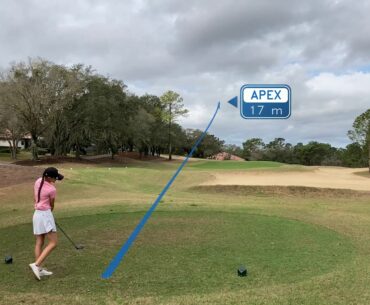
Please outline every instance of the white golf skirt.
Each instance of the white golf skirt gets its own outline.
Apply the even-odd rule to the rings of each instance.
[[[50,209],[46,210],[35,210],[33,217],[33,229],[34,235],[39,235],[46,234],[50,232],[57,232],[56,227],[53,215]]]

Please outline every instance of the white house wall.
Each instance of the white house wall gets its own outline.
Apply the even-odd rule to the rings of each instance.
[[[0,140],[0,147],[9,147],[9,145],[8,141],[4,140]],[[18,144],[18,148],[24,149],[25,147],[24,143],[26,142],[22,141],[19,141]],[[23,146],[22,144],[23,142]]]

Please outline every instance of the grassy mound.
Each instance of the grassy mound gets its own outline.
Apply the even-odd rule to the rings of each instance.
[[[82,297],[102,298],[109,293],[118,293],[124,296],[165,296],[214,292],[224,289],[236,291],[247,288],[290,283],[301,281],[329,272],[350,260],[354,253],[353,247],[347,239],[333,231],[321,227],[287,219],[242,213],[198,212],[175,211],[156,213],[145,228],[111,280],[100,280],[101,273],[126,239],[143,213],[127,213],[105,214],[59,219],[61,223],[74,239],[85,244],[85,250],[75,251],[64,237],[59,234],[60,246],[47,261],[47,267],[54,271],[54,277],[44,278],[42,284],[34,280],[28,266],[32,259],[33,238],[30,224],[11,227],[0,230],[1,240],[1,249],[7,249],[14,257],[14,265],[2,265],[0,269],[0,285],[8,292],[37,293],[57,288],[59,294],[73,294]],[[249,271],[248,278],[236,277],[236,268],[242,264],[246,265]]]
[[[274,162],[270,161],[234,161],[230,160],[226,161],[220,161],[208,160],[210,161],[205,161],[193,162],[187,165],[189,168],[193,168],[205,170],[241,170],[250,169],[271,168],[275,168],[280,167],[284,165],[283,163]]]
[[[370,192],[362,191],[358,191],[347,189],[321,188],[301,186],[252,186],[246,185],[205,185],[192,187],[189,190],[201,193],[216,194],[218,193],[242,196],[246,196],[250,195],[255,196],[297,196],[305,198],[314,198],[321,197],[338,198],[343,197],[348,198],[365,197],[369,198]]]

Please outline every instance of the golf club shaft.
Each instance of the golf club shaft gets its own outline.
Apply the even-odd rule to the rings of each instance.
[[[77,250],[78,248],[77,246],[73,241],[67,234],[60,225],[56,222],[56,225],[66,237],[73,245]]]

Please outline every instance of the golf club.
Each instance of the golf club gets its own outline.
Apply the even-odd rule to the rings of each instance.
[[[84,246],[80,244],[76,245],[73,241],[67,234],[60,225],[56,222],[56,225],[66,237],[73,245],[74,246],[76,250],[80,250],[84,248]]]

